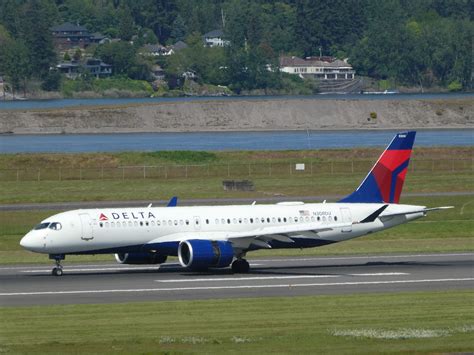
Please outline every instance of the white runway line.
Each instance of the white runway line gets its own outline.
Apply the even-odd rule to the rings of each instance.
[[[0,296],[32,296],[80,294],[94,294],[117,293],[129,293],[152,292],[167,292],[200,291],[238,289],[252,289],[275,288],[292,288],[315,287],[340,286],[368,285],[397,284],[424,283],[458,282],[474,281],[474,278],[459,278],[457,279],[431,279],[409,280],[377,281],[355,282],[323,283],[301,284],[289,284],[267,285],[248,285],[226,286],[194,287],[166,288],[131,289],[92,290],[58,291],[19,292],[5,293],[0,293]]]
[[[239,281],[262,280],[269,280],[292,279],[303,279],[326,278],[333,278],[340,277],[340,275],[299,275],[295,276],[267,276],[251,277],[247,277],[209,278],[203,278],[183,279],[161,280],[155,280],[156,282],[165,283],[170,283],[191,282],[199,282],[230,281]]]
[[[93,272],[102,271],[128,271],[132,270],[141,271],[154,270],[158,270],[160,269],[159,265],[154,267],[120,267],[98,268],[80,268],[70,269],[66,267],[62,270],[64,270],[68,273],[81,272],[86,272],[95,271]],[[50,273],[52,269],[45,269],[41,270],[23,270],[20,272],[25,273]]]
[[[346,275],[350,276],[364,276],[362,277],[369,276],[395,276],[410,275],[410,273],[398,272],[390,272],[386,273],[363,273],[349,274]]]
[[[365,256],[355,256],[343,257],[345,256],[337,257],[328,257],[320,256],[322,257],[300,258],[290,258],[282,259],[278,258],[272,259],[259,259],[255,261],[262,262],[280,262],[311,261],[337,260],[343,260],[347,261],[350,260],[379,259],[377,260],[400,258],[414,258],[437,257],[442,257],[465,256],[469,256],[474,257],[474,253],[452,253],[448,254],[416,254],[394,255]]]

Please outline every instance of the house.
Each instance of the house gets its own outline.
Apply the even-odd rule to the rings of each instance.
[[[159,65],[153,65],[151,69],[151,73],[150,73],[153,79],[158,80],[164,80],[165,78],[165,73],[161,66]]]
[[[93,75],[98,78],[108,77],[111,76],[112,72],[112,65],[107,64],[103,62],[99,59],[94,58],[90,58],[86,60],[84,67],[87,70]]]
[[[75,61],[72,61],[68,62],[62,62],[56,65],[56,67],[60,73],[64,74],[67,78],[74,79],[75,79],[80,76],[80,69],[81,67],[79,63]]]
[[[68,22],[57,26],[54,26],[50,28],[55,46],[56,47],[62,50],[68,49],[76,47],[84,48],[88,46],[92,41],[91,40],[93,37],[85,27],[79,25],[75,25]]]
[[[308,57],[304,59],[293,56],[292,57],[286,56],[281,56],[279,62],[281,71],[286,73],[298,75],[303,78],[312,78],[323,81],[338,80],[353,80],[355,77],[355,71],[349,63],[345,60],[340,60],[333,57]]]
[[[159,44],[148,44],[143,47],[143,48],[141,53],[144,55],[156,57],[159,56],[166,56],[170,55],[174,53],[173,49],[166,47],[163,46]]]
[[[222,30],[214,30],[207,33],[203,35],[204,45],[207,47],[221,47],[229,45],[230,43],[229,41],[224,39],[224,34]]]
[[[188,46],[185,42],[181,41],[179,41],[170,47],[170,48],[173,52],[174,53],[179,51],[188,47]]]
[[[97,33],[92,34],[90,40],[91,43],[100,44],[110,43],[111,39],[106,36],[102,34],[97,32]]]
[[[112,66],[103,62],[99,59],[92,58],[88,58],[84,63],[76,62],[78,61],[62,62],[55,66],[58,70],[68,78],[75,79],[81,76],[83,70],[89,71],[92,75],[98,78],[102,78],[111,76],[112,72]]]

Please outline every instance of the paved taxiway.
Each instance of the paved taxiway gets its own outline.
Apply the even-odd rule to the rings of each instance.
[[[232,274],[229,269],[222,269],[204,273],[195,273],[189,272],[172,263],[157,267],[110,264],[100,264],[68,265],[66,260],[63,277],[54,277],[50,275],[51,266],[12,266],[0,268],[0,306],[16,306],[56,304],[103,303],[120,302],[210,299],[247,297],[315,295],[324,294],[342,294],[431,290],[470,289],[474,288],[474,253],[454,253],[449,254],[365,256],[315,257],[301,257],[258,259],[250,260],[252,270],[247,274]]]

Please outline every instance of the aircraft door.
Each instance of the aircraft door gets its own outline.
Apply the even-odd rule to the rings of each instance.
[[[342,218],[342,222],[345,223],[349,223],[351,224],[346,227],[342,228],[342,232],[351,232],[352,230],[352,219],[350,209],[346,207],[342,208],[340,208]]]
[[[94,238],[93,233],[93,222],[89,214],[85,213],[84,213],[79,214],[79,215],[81,222],[82,228],[81,239],[87,241],[91,240]]]

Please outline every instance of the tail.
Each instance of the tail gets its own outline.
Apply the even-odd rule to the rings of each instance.
[[[397,133],[393,139],[359,187],[351,194],[339,201],[349,203],[398,203],[399,201],[408,166],[416,133],[415,131]]]

